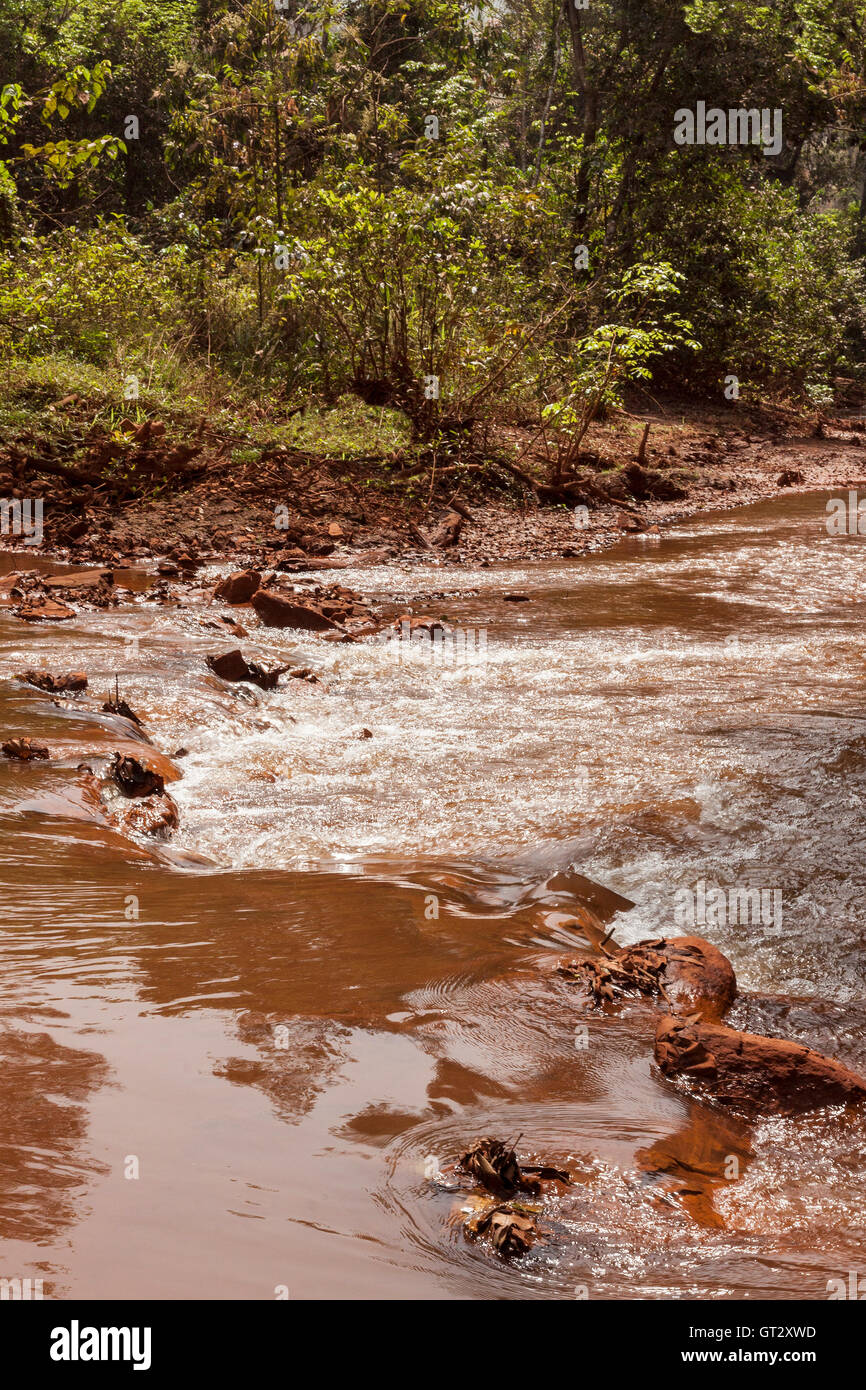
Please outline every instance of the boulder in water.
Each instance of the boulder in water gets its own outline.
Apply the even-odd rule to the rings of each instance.
[[[207,663],[217,676],[229,682],[251,682],[265,689],[275,689],[280,676],[290,669],[286,666],[266,668],[254,662],[247,662],[239,648],[222,654],[207,656]]]
[[[214,596],[227,602],[235,604],[244,604],[248,603],[261,586],[262,575],[259,571],[252,569],[233,572],[220,581],[215,587]]]
[[[164,780],[161,774],[146,766],[130,755],[123,756],[115,753],[110,769],[113,779],[125,796],[132,798],[148,797],[154,795],[160,796],[164,794]]]
[[[716,1102],[751,1115],[769,1112],[788,1115],[828,1105],[856,1102],[866,1099],[866,1081],[839,1062],[796,1042],[743,1032],[693,1016],[687,1019],[668,1016],[659,1021],[655,1042],[655,1059],[665,1076],[685,1076],[709,1091]]]
[[[21,738],[7,741],[2,744],[2,752],[6,757],[20,761],[45,760],[51,757],[47,746],[31,738]]]
[[[560,964],[557,971],[566,978],[581,985],[594,1004],[613,1003],[630,994],[662,999],[671,1013],[682,1014],[697,1011],[704,1017],[720,1018],[736,997],[736,979],[732,965],[719,950],[703,938],[689,937],[650,939],[599,957],[590,957]]]
[[[252,605],[264,625],[280,628],[293,628],[311,631],[337,631],[339,626],[318,609],[310,605],[300,603],[293,599],[270,590],[260,589],[252,598]]]
[[[30,669],[17,675],[17,679],[41,690],[51,693],[76,692],[86,690],[88,683],[86,672],[77,671],[54,675],[48,672]]]

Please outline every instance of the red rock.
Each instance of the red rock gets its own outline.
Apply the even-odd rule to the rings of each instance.
[[[222,679],[231,682],[249,681],[258,685],[264,689],[272,689],[277,686],[279,676],[289,669],[285,666],[268,669],[254,662],[247,662],[239,649],[234,649],[229,652],[217,655],[211,655],[206,658],[208,666]]]
[[[431,545],[438,547],[449,547],[457,544],[462,528],[464,519],[461,514],[455,511],[450,511],[430,539]]]
[[[161,796],[164,791],[164,779],[161,773],[141,762],[131,755],[122,756],[115,753],[110,769],[112,777],[124,795],[131,798],[146,797],[154,795]]]
[[[166,427],[164,423],[160,421],[153,421],[147,420],[135,429],[133,437],[137,442],[146,443],[152,438],[156,438],[163,437],[166,433]]]
[[[234,649],[228,652],[217,655],[210,655],[206,658],[208,666],[221,679],[232,682],[245,681],[248,676],[248,665],[240,649]]]
[[[342,527],[338,522],[332,522],[327,526],[329,536],[337,538],[341,537],[345,534]]]
[[[719,1024],[696,1019],[679,1019],[669,1015],[659,1022],[655,1042],[655,1059],[665,1076],[685,1076],[711,1091],[712,1097],[721,1104],[755,1114],[768,1111],[787,1115],[823,1106],[866,1100],[866,1081],[840,1063],[796,1042],[742,1032]]]
[[[47,746],[35,740],[28,738],[10,740],[2,744],[2,751],[6,757],[21,761],[40,760],[45,760],[49,758],[50,754]]]
[[[108,569],[92,569],[94,570],[79,571],[53,575],[44,579],[44,586],[49,589],[68,589],[88,587],[100,584],[103,580],[110,585],[114,582],[112,570]]]
[[[128,720],[140,728],[143,728],[143,721],[137,713],[119,695],[114,699],[110,699],[102,704],[102,711]]]
[[[176,804],[168,793],[164,792],[123,806],[116,816],[117,823],[127,833],[132,831],[162,839],[167,837],[179,825],[179,816]]]
[[[709,1019],[719,1019],[736,997],[736,979],[730,962],[710,943],[698,937],[650,939],[615,951],[561,962],[556,971],[571,983],[580,987],[590,1004],[603,1008],[626,998],[643,996],[663,1000],[669,1012],[682,1015],[694,1013]]]
[[[17,675],[17,679],[37,688],[52,693],[59,693],[67,691],[82,691],[87,688],[88,680],[86,673],[82,671],[78,671],[55,675],[30,669]]]
[[[393,622],[392,629],[404,638],[412,638],[425,636],[433,640],[434,634],[438,632],[443,634],[452,630],[448,624],[437,618],[424,615],[413,616],[408,614],[403,614]]]
[[[75,610],[63,602],[52,599],[44,595],[35,594],[27,597],[23,603],[13,610],[13,615],[26,622],[49,621],[64,621],[75,617]]]
[[[214,592],[214,596],[227,602],[237,604],[247,604],[260,587],[262,577],[259,571],[251,569],[250,570],[235,572],[227,576],[216,585]]]
[[[350,568],[355,562],[351,557],[312,558],[308,556],[301,560],[296,560],[280,557],[278,568],[284,572],[296,572],[304,570],[333,570]]]
[[[720,1018],[733,1002],[737,991],[736,976],[730,961],[711,943],[697,936],[650,939],[625,948],[615,958],[620,965],[655,966],[661,957],[662,968],[658,978],[664,990],[671,1011],[680,1014],[699,1012],[706,1018]]]
[[[55,539],[59,544],[67,546],[87,534],[90,523],[84,517],[64,523],[56,533]]]
[[[335,623],[316,608],[300,603],[296,600],[269,590],[260,589],[253,597],[252,605],[262,622],[267,626],[282,628],[294,628],[311,631],[340,631]]]

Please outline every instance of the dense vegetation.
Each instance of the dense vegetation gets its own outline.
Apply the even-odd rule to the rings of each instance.
[[[837,379],[863,372],[866,133],[866,5],[860,0],[586,0],[498,0],[469,9],[469,0],[159,0],[1,0],[0,22],[0,327],[6,380],[77,388],[98,383],[110,399],[185,399],[212,412],[243,401],[267,402],[288,420],[301,403],[354,395],[369,405],[401,411],[418,438],[458,436],[509,420],[549,426],[572,458],[590,416],[616,400],[628,379],[722,396],[733,375],[740,389],[821,401]],[[768,157],[759,144],[677,145],[674,113],[699,101],[721,108],[782,109],[781,151]]]

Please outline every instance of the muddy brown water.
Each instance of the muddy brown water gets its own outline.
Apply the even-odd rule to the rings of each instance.
[[[313,664],[328,690],[290,681],[274,693],[222,685],[204,666],[204,653],[231,647],[205,601],[180,610],[140,602],[35,629],[0,614],[0,676],[31,666],[87,668],[96,695],[115,678],[163,752],[179,749],[181,831],[164,850],[123,841],[81,795],[77,763],[98,764],[129,730],[85,701],[60,702],[8,679],[0,684],[0,728],[49,743],[52,763],[0,765],[0,1276],[42,1278],[46,1297],[271,1299],[282,1285],[299,1298],[815,1298],[862,1262],[865,1123],[840,1112],[747,1125],[714,1112],[658,1076],[651,1062],[652,1011],[633,1005],[614,1018],[586,1017],[553,968],[579,937],[566,919],[591,904],[626,942],[673,929],[676,890],[699,883],[781,889],[782,921],[721,921],[701,929],[733,959],[743,991],[732,1021],[805,1041],[866,1068],[866,929],[862,838],[866,730],[863,541],[826,535],[824,496],[802,495],[696,521],[585,560],[462,572],[418,566],[339,576],[396,598],[430,594],[418,607],[485,633],[476,658],[426,660],[385,644],[336,645],[251,628],[246,655]],[[520,1153],[572,1168],[575,1185],[547,1206],[548,1241],[508,1266],[461,1235],[462,1193],[434,1176],[478,1134],[521,1138]],[[622,912],[604,889],[635,902]]]

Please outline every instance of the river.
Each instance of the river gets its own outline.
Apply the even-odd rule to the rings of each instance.
[[[4,679],[0,687],[3,736],[35,735],[52,747],[52,763],[0,764],[0,1110],[0,1276],[41,1278],[49,1297],[259,1299],[820,1298],[862,1253],[866,1122],[834,1112],[747,1125],[700,1104],[656,1073],[645,1008],[586,1016],[554,966],[580,938],[571,919],[589,904],[624,943],[675,932],[676,894],[699,884],[761,888],[781,894],[774,919],[697,926],[732,959],[743,994],[730,1015],[734,1025],[796,1038],[866,1069],[866,912],[862,843],[866,732],[863,540],[827,535],[824,495],[802,494],[693,521],[579,560],[469,570],[421,565],[345,571],[340,582],[417,605],[477,634],[472,653],[444,650],[433,660],[397,643],[338,644],[262,629],[243,642],[246,654],[311,664],[324,685],[286,679],[275,692],[222,684],[205,667],[204,654],[231,646],[207,606],[127,605],[37,629],[0,614],[0,677],[31,667],[86,669],[97,694],[115,680],[161,751],[178,751],[180,832],[157,850],[123,840],[79,798],[77,765],[116,746],[120,725],[110,717]],[[570,1167],[577,1181],[549,1205],[549,1239],[507,1264],[462,1235],[460,1190],[432,1177],[480,1134],[520,1139],[519,1153]]]

